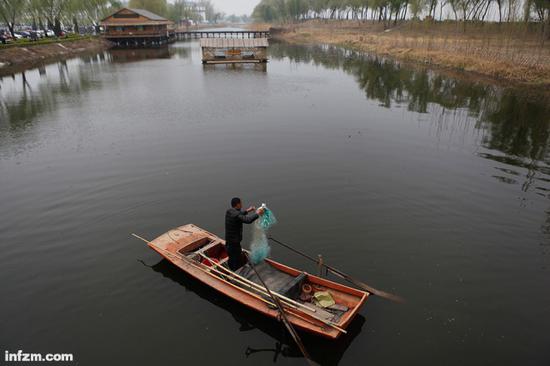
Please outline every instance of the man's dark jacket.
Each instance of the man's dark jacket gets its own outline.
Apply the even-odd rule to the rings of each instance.
[[[225,220],[225,237],[226,243],[237,244],[242,241],[243,223],[249,224],[255,221],[259,216],[256,212],[248,213],[244,210],[240,210],[235,208],[231,208],[226,211]]]

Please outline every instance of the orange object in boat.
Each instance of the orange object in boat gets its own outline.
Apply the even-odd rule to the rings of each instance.
[[[219,263],[219,260],[216,258],[212,258],[208,259],[204,258],[205,259],[202,259],[201,263],[206,265],[210,267],[214,266],[214,263]]]

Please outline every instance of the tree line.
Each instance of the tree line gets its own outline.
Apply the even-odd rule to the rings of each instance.
[[[125,7],[145,9],[177,22],[183,19],[190,20],[197,22],[202,20],[215,23],[223,17],[223,13],[217,12],[210,0],[189,1],[185,0],[176,0],[172,2],[165,0],[131,0],[127,1],[119,0],[0,0],[0,23],[4,23],[12,35],[15,36],[16,26],[20,24],[30,25],[35,30],[53,30],[57,36],[61,34],[64,27],[71,27],[77,34],[81,24],[92,25],[97,28],[102,19],[118,9]]]
[[[428,19],[453,19],[459,21],[483,21],[494,20],[499,22],[532,21],[546,23],[550,22],[550,0],[261,0],[254,10],[253,17],[259,21],[272,22],[288,22],[312,19],[376,20],[396,23],[401,20],[410,19],[417,19],[423,16]]]
[[[100,19],[114,9],[122,5],[122,1],[110,0],[0,0],[0,22],[5,24],[13,37],[16,25],[23,24],[31,25],[34,30],[53,30],[58,36],[62,31],[62,25],[74,27],[78,31],[80,23],[87,24],[97,25]]]

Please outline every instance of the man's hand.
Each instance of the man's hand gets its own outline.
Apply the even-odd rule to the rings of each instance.
[[[251,212],[257,209],[256,208],[255,206],[251,206],[245,211],[247,212]]]
[[[265,210],[265,209],[261,207],[262,208],[260,208],[255,212],[259,215],[262,216],[264,214]]]

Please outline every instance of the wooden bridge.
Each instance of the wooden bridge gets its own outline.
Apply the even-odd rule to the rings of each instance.
[[[239,38],[243,39],[250,38],[270,38],[270,31],[262,31],[244,30],[240,31],[220,30],[195,30],[191,31],[177,30],[176,33],[176,37],[178,40],[191,39],[216,38]]]

